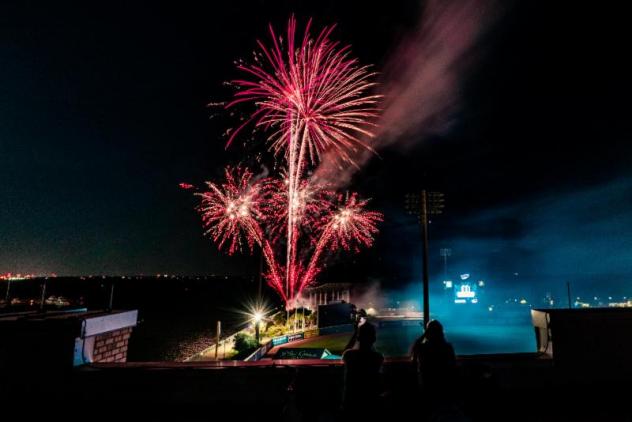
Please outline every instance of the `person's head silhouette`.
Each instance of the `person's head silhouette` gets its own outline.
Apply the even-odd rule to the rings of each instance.
[[[367,349],[372,347],[376,340],[376,331],[374,325],[368,322],[363,323],[358,329],[358,335],[357,340],[361,349]]]
[[[425,339],[430,342],[444,342],[445,338],[442,324],[437,320],[432,320],[428,322],[424,335]]]

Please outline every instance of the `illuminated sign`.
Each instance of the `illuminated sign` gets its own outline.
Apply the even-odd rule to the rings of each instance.
[[[283,348],[278,351],[274,357],[274,359],[326,359],[333,354],[324,348]]]
[[[470,274],[468,273],[464,273],[466,274],[461,274],[460,276],[461,280],[467,280],[470,276]]]
[[[304,333],[298,333],[294,334],[288,335],[272,338],[272,346],[276,346],[303,339],[305,338],[305,337]]]
[[[471,286],[468,284],[463,284],[460,286],[460,290],[456,292],[456,297],[459,298],[473,298],[476,296],[476,292],[471,290]]]
[[[454,294],[454,303],[459,304],[463,304],[468,303],[475,304],[479,302],[477,295],[477,283],[471,283],[467,282],[465,283],[461,283],[455,287]]]
[[[288,337],[286,336],[280,336],[282,337],[277,337],[272,339],[272,345],[275,346],[276,346],[287,343],[288,341]]]
[[[453,282],[451,280],[447,280],[445,281],[444,282],[444,287],[448,289],[453,287]]]
[[[290,342],[291,342],[305,338],[303,333],[297,333],[299,334],[294,334],[287,336],[287,341]]]

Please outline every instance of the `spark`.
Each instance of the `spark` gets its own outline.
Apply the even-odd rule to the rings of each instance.
[[[296,39],[296,19],[292,16],[288,21],[286,45],[269,24],[269,32],[272,43],[268,46],[258,40],[259,54],[255,53],[255,64],[238,63],[236,67],[245,74],[245,78],[231,81],[238,89],[233,100],[227,104],[226,109],[242,103],[254,103],[257,110],[230,134],[227,145],[231,144],[237,135],[250,123],[269,131],[268,141],[275,156],[283,156],[287,164],[289,210],[287,214],[286,271],[286,296],[295,297],[297,247],[299,243],[301,216],[291,210],[299,207],[301,186],[308,159],[312,165],[316,165],[324,151],[333,151],[334,155],[351,164],[350,153],[362,149],[372,149],[363,139],[372,137],[373,118],[377,117],[377,103],[380,96],[367,93],[375,84],[372,80],[374,75],[369,66],[362,66],[351,56],[350,47],[331,40],[330,36],[335,26],[329,26],[322,29],[315,39],[311,35],[311,18],[307,23],[301,41]]]
[[[233,100],[225,108],[248,102],[256,104],[256,111],[229,135],[228,146],[242,130],[250,124],[270,130],[269,141],[271,150],[276,154],[283,153],[290,162],[297,161],[299,177],[307,154],[312,164],[316,164],[323,152],[333,148],[344,161],[351,161],[349,153],[359,148],[370,149],[369,144],[362,139],[372,137],[373,120],[378,114],[377,103],[381,96],[367,93],[376,85],[372,80],[375,75],[368,66],[362,66],[351,56],[350,47],[329,39],[335,25],[325,27],[315,39],[310,34],[311,18],[307,24],[301,41],[296,40],[296,18],[290,17],[287,29],[287,42],[285,46],[270,24],[269,31],[272,43],[269,47],[258,40],[259,54],[255,64],[238,64],[237,68],[245,74],[246,78],[231,81],[238,89]],[[298,153],[295,160],[289,157]]]
[[[262,194],[266,179],[255,181],[251,171],[242,167],[226,167],[224,174],[226,179],[221,184],[207,182],[208,190],[195,194],[202,197],[198,209],[202,217],[203,225],[206,229],[205,234],[210,236],[220,249],[227,249],[229,256],[244,249],[244,244],[252,254],[255,243],[260,246],[267,265],[267,273],[264,275],[269,285],[278,292],[282,299],[286,300],[283,285],[283,280],[280,274],[281,269],[275,257],[272,246],[265,236],[261,225],[265,220],[262,211],[262,203],[266,196]]]
[[[253,65],[238,60],[235,65],[245,76],[230,83],[237,89],[233,100],[224,105],[228,109],[244,103],[251,103],[256,109],[235,128],[227,131],[227,148],[247,126],[266,131],[269,149],[285,169],[280,178],[268,177],[256,181],[250,170],[226,168],[224,184],[207,183],[208,191],[203,193],[200,207],[206,232],[222,249],[227,249],[229,254],[247,248],[252,251],[255,244],[260,246],[267,263],[266,279],[282,298],[289,310],[297,303],[304,288],[314,283],[327,251],[342,250],[356,252],[362,247],[372,245],[381,213],[364,210],[367,202],[359,199],[356,194],[339,195],[326,186],[315,185],[306,174],[317,165],[323,153],[331,154],[352,165],[351,155],[361,149],[372,150],[367,140],[372,138],[373,119],[377,118],[379,95],[369,94],[375,84],[372,80],[375,74],[368,66],[363,66],[351,55],[350,48],[330,39],[334,26],[325,27],[315,38],[311,34],[311,20],[307,22],[303,35],[297,39],[297,23],[293,16],[288,21],[285,43],[269,25],[270,46],[258,40]],[[282,254],[274,247],[283,243],[286,247]]]

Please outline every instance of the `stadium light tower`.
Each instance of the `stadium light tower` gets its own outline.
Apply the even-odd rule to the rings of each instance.
[[[422,259],[423,265],[423,313],[424,327],[430,319],[429,300],[429,281],[428,258],[428,219],[429,215],[442,215],[445,204],[444,194],[440,192],[428,192],[422,189],[421,193],[406,194],[405,205],[408,214],[417,215],[419,219],[422,231],[423,251]]]

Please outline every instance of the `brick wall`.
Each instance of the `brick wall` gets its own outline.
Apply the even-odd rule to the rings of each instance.
[[[126,362],[129,338],[131,337],[132,327],[128,327],[97,335],[95,337],[93,349],[93,362]]]

